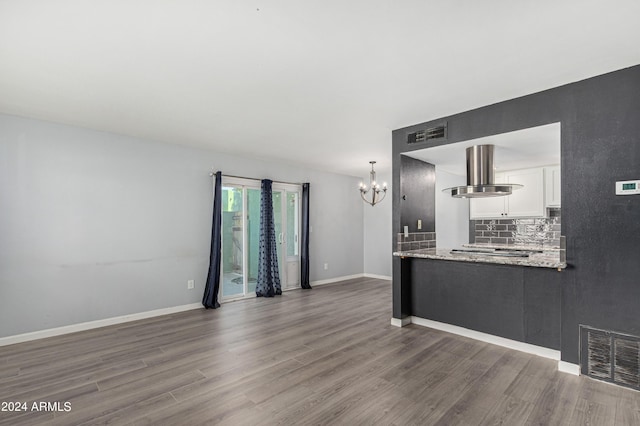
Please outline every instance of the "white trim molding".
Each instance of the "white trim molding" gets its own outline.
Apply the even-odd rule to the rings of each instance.
[[[391,325],[394,326],[399,327],[403,327],[407,325],[411,324],[411,317],[406,317],[402,319],[394,318],[392,316],[391,321]]]
[[[580,375],[580,365],[567,362],[561,360],[559,361],[558,362],[558,371],[578,376]]]
[[[360,274],[356,274],[352,275],[337,277],[323,280],[313,281],[309,283],[312,287],[314,286],[328,284],[337,282],[342,281],[354,279],[359,278],[361,278],[365,275],[361,273]]]
[[[0,338],[0,347],[35,340],[99,328],[143,319],[203,308],[202,303],[195,303],[184,305],[125,315],[121,316],[86,322],[48,329],[10,336]]]
[[[345,276],[343,276],[327,279],[315,281],[311,281],[310,283],[312,287],[314,286],[327,284],[354,279],[361,278],[370,278],[391,281],[392,277],[388,276],[371,274],[365,273],[356,274]]]
[[[497,336],[472,330],[457,326],[413,316],[411,316],[411,323],[459,335],[481,341],[512,349],[546,358],[560,361],[561,354],[560,351],[550,349]]]
[[[367,278],[370,278],[383,280],[392,281],[392,277],[390,276],[381,275],[365,273],[362,275]]]

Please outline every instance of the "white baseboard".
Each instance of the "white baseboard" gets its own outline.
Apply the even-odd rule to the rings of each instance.
[[[559,360],[561,361],[558,361],[558,371],[578,376],[580,375],[580,365],[575,364],[563,361]]]
[[[159,316],[196,309],[203,308],[201,303],[190,304],[137,313],[81,323],[65,326],[10,336],[0,338],[0,346],[4,346],[51,337],[113,325]]]
[[[342,276],[323,280],[313,281],[310,283],[312,287],[314,286],[328,284],[343,281],[359,278],[371,278],[391,281],[393,277],[380,275],[364,273],[355,274],[346,276]]]
[[[459,335],[481,341],[512,349],[546,358],[557,360],[559,361],[561,356],[560,351],[550,349],[493,335],[476,331],[453,325],[426,319],[414,316],[411,316],[411,323]]]
[[[361,273],[360,274],[356,274],[352,275],[337,277],[323,280],[313,281],[310,283],[312,287],[314,286],[328,284],[351,279],[361,278],[365,275]]]
[[[406,317],[402,319],[395,318],[391,318],[391,325],[394,326],[399,327],[403,327],[411,323],[411,317]]]
[[[373,274],[365,273],[362,275],[367,278],[371,278],[376,279],[391,281],[393,277],[389,276]]]

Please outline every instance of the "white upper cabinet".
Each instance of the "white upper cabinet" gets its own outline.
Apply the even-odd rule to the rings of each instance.
[[[544,179],[543,168],[533,168],[496,173],[495,178],[495,183],[505,183],[520,184],[524,186],[520,189],[514,190],[511,195],[502,197],[476,198],[470,199],[470,219],[495,218],[540,217],[545,217],[545,202]]]
[[[544,167],[545,189],[545,203],[546,207],[561,207],[561,179],[560,166],[554,166],[550,167]]]
[[[506,197],[500,196],[495,197],[479,198],[470,198],[470,219],[485,218],[499,218],[504,217]],[[495,173],[495,183],[506,183],[505,173]]]
[[[522,184],[523,188],[516,190],[509,196],[505,197],[507,206],[506,212],[509,217],[545,217],[544,192],[544,177],[542,168],[535,168],[533,169],[528,169],[513,171],[506,173],[507,183]]]

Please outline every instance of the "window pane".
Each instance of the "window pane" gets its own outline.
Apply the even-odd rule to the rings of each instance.
[[[283,261],[283,232],[284,232],[282,224],[282,202],[283,192],[274,190],[272,193],[273,211],[274,224],[276,241],[278,265],[279,276],[281,280],[281,286],[283,282],[283,273],[282,273],[284,264]]]
[[[299,218],[299,192],[287,192],[286,216],[287,232],[286,231],[287,239],[287,257],[298,256],[298,249],[299,245],[298,238],[298,232],[299,226],[298,222]]]
[[[248,255],[247,259],[248,273],[248,293],[254,293],[255,291],[258,273],[259,253],[259,237],[260,215],[260,205],[261,189],[248,189],[247,190],[247,226],[248,238],[247,245]]]
[[[242,226],[243,196],[243,192],[241,188],[229,187],[222,187],[222,271],[223,275],[222,296],[227,297],[237,295],[242,295],[244,292],[243,275],[243,230]]]

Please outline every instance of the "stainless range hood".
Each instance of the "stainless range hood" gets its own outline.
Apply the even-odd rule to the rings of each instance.
[[[523,185],[507,183],[495,183],[495,175],[493,161],[494,145],[476,145],[466,148],[467,172],[467,185],[444,189],[443,192],[450,192],[452,197],[461,198],[477,198],[503,196],[510,195],[513,190],[522,188]]]

